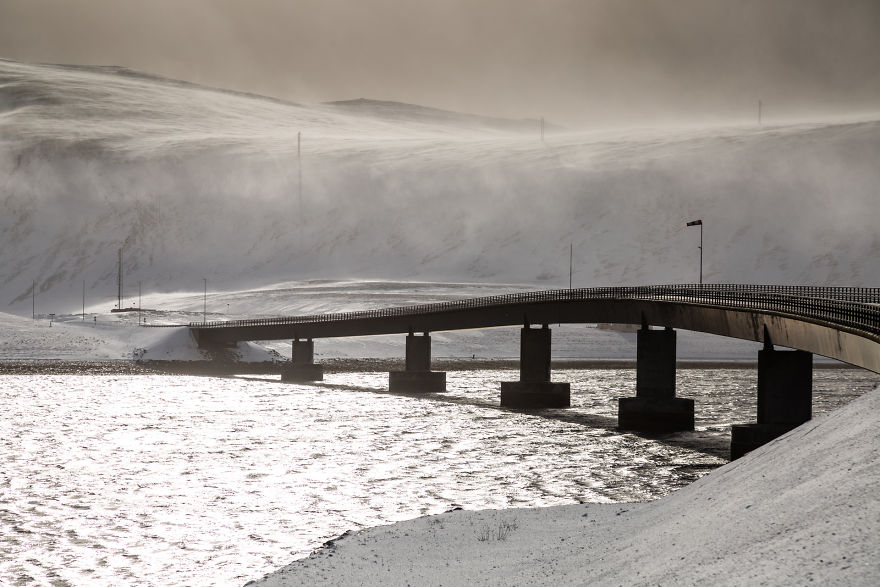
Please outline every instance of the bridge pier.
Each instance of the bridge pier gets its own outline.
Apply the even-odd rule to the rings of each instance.
[[[314,344],[312,339],[302,340],[296,339],[292,341],[292,356],[291,361],[282,365],[281,378],[282,382],[302,382],[323,381],[323,366],[319,364],[314,364]]]
[[[520,382],[501,382],[501,405],[506,407],[521,408],[562,408],[570,406],[570,383],[555,383],[550,381],[551,339],[551,331],[546,323],[542,328],[532,329],[527,323],[521,330],[520,375]]]
[[[757,424],[733,425],[731,431],[731,460],[736,459],[782,435],[811,419],[812,411],[812,353],[797,350],[785,351],[774,350],[771,343],[767,343],[765,337],[765,348],[758,352],[758,370]]]
[[[431,371],[430,367],[431,349],[431,336],[425,332],[421,337],[411,333],[406,337],[406,362],[404,371],[389,371],[389,391],[408,393],[433,393],[446,391],[446,373]]]
[[[637,331],[637,377],[635,397],[618,398],[618,428],[648,432],[670,432],[694,429],[694,399],[675,397],[676,359],[676,331],[670,328],[662,330],[651,330],[646,323]]]

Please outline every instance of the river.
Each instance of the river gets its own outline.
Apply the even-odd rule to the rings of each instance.
[[[725,463],[731,423],[755,421],[755,371],[751,369],[685,369],[678,372],[678,395],[696,399],[696,431],[650,438],[616,431],[616,397],[632,395],[636,376],[631,369],[554,370],[554,380],[572,383],[572,409],[526,412],[499,408],[499,381],[518,379],[517,371],[449,371],[447,393],[418,397],[386,393],[386,373],[333,373],[317,385],[289,385],[272,376],[208,377],[153,375],[5,375],[0,380],[0,583],[16,585],[241,585],[304,555],[342,532],[450,510],[541,506],[577,502],[645,501],[661,497]],[[851,369],[817,369],[814,374],[814,416],[852,399],[880,384],[880,375]]]

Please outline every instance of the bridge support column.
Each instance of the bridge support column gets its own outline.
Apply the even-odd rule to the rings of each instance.
[[[295,339],[292,343],[292,357],[290,362],[282,365],[281,376],[281,380],[285,382],[306,382],[319,381],[323,380],[323,366],[319,364],[314,364],[314,344],[312,339],[304,340]]]
[[[431,371],[430,367],[431,347],[431,336],[425,332],[421,337],[411,333],[406,337],[406,362],[404,371],[395,371],[389,372],[389,390],[393,392],[414,393],[423,393],[446,392],[446,373]]]
[[[550,381],[551,339],[551,331],[546,324],[541,328],[532,329],[528,324],[521,329],[520,382],[501,382],[501,405],[506,407],[521,408],[562,408],[570,406],[570,383],[555,383]]]
[[[733,425],[731,432],[731,460],[736,459],[791,430],[811,419],[812,411],[812,353],[797,350],[787,351],[774,350],[771,343],[758,353],[758,371],[757,424]]]
[[[622,429],[661,433],[694,429],[694,400],[675,397],[676,359],[676,331],[670,328],[662,330],[650,330],[646,323],[637,332],[637,377],[635,397],[619,398],[618,413],[618,427]]]

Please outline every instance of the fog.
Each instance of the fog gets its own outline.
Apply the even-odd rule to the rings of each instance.
[[[420,104],[465,112],[521,118],[543,117],[570,126],[641,126],[684,122],[753,121],[761,99],[768,119],[777,121],[880,110],[880,4],[874,0],[635,0],[479,0],[299,0],[293,3],[280,0],[206,0],[134,2],[99,0],[25,2],[0,0],[0,57],[23,61],[127,66],[179,79],[309,103],[362,97]]]
[[[40,66],[0,60],[0,251],[0,302],[6,311],[29,313],[34,280],[43,311],[77,311],[84,280],[89,298],[116,302],[116,249],[123,246],[129,295],[140,281],[146,291],[200,291],[206,277],[214,290],[257,287],[289,280],[356,278],[516,283],[552,288],[568,286],[569,246],[574,248],[574,286],[697,282],[699,231],[684,224],[701,217],[705,230],[704,272],[707,282],[879,285],[880,243],[875,219],[880,175],[880,123],[875,119],[812,123],[576,133],[550,129],[542,142],[536,125],[470,117],[400,104],[361,102],[345,105],[298,105],[193,86],[126,71]],[[301,188],[296,133],[302,133]]]

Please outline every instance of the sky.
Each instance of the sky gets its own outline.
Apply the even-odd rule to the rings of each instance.
[[[474,113],[519,118],[543,117],[564,124],[609,125],[715,120],[754,121],[760,99],[766,119],[880,111],[880,0],[155,0],[0,0],[0,57],[19,61],[125,66],[188,81],[308,103],[359,98],[393,100]]]

